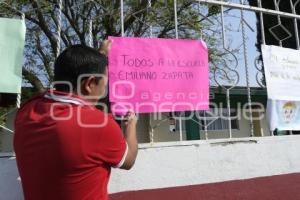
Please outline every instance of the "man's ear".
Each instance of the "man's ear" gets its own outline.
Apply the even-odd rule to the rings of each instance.
[[[91,94],[93,89],[94,88],[96,83],[95,79],[97,79],[93,76],[88,77],[86,80],[83,81],[83,87],[87,94]]]

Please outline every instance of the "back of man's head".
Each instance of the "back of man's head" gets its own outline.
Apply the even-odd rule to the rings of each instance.
[[[55,62],[54,69],[54,81],[61,82],[59,81],[65,82],[69,82],[71,85],[74,92],[78,87],[77,82],[79,77],[84,74],[95,74],[97,75],[105,73],[107,64],[108,63],[107,58],[96,50],[90,47],[83,45],[74,45],[65,49],[58,57]],[[65,91],[71,90],[67,84],[55,84],[56,90]]]

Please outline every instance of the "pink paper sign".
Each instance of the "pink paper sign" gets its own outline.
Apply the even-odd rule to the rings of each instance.
[[[129,110],[132,110],[138,113],[161,112],[200,110],[207,110],[209,98],[208,57],[208,51],[206,45],[203,41],[195,40],[159,39],[141,38],[109,37],[113,41],[111,50],[109,54],[109,98],[112,103],[112,110],[116,113],[123,113]]]

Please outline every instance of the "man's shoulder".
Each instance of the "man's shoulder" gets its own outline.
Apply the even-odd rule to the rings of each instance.
[[[79,107],[77,116],[79,117],[78,119],[79,125],[83,126],[81,127],[94,128],[110,128],[118,126],[118,125],[111,114],[106,113],[94,107],[86,106],[82,106],[84,107]]]
[[[28,99],[23,103],[22,102],[20,109],[18,110],[20,110],[25,107],[26,107],[31,104],[37,101],[42,99],[45,94],[45,92],[42,92],[38,93],[32,97]]]
[[[84,115],[87,117],[93,118],[106,117],[107,114],[104,112],[100,110],[93,106],[89,106],[85,105],[83,106],[76,106],[76,108],[79,114]]]
[[[32,108],[33,108],[36,103],[40,101],[43,97],[44,93],[38,93],[38,94],[25,101],[25,102],[21,104],[21,106],[18,110],[16,116],[16,118],[20,117],[22,118],[28,116],[28,114]]]

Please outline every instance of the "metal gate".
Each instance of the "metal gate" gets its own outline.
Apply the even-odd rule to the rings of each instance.
[[[196,117],[189,118],[188,121],[198,125],[198,130],[204,133],[203,139],[209,139],[212,130],[217,120],[220,125],[227,133],[225,137],[230,138],[236,137],[233,128],[238,128],[233,122],[237,117],[240,110],[246,110],[247,125],[245,126],[249,132],[248,137],[255,136],[255,124],[257,109],[258,108],[263,116],[265,107],[253,99],[253,84],[264,92],[263,64],[258,51],[257,57],[253,59],[254,42],[252,36],[252,43],[248,33],[254,34],[257,29],[253,25],[254,20],[257,24],[257,28],[261,31],[255,33],[260,35],[260,40],[261,44],[267,44],[266,36],[272,36],[279,46],[285,46],[285,41],[294,38],[295,48],[299,49],[298,21],[300,17],[297,13],[297,8],[300,0],[288,0],[284,2],[280,0],[273,0],[272,9],[263,8],[263,4],[262,0],[249,0],[250,4],[244,0],[232,0],[228,1],[222,0],[198,0],[194,1],[184,0],[161,0],[154,2],[159,2],[163,5],[172,4],[173,15],[169,15],[174,23],[174,31],[171,35],[175,38],[182,38],[180,32],[179,28],[182,24],[179,23],[178,14],[184,11],[177,6],[186,2],[193,2],[193,9],[198,10],[198,14],[201,18],[199,25],[206,23],[218,30],[215,35],[209,33],[209,25],[201,29],[199,34],[199,38],[208,39],[207,35],[216,40],[217,48],[226,56],[218,58],[216,57],[210,60],[211,77],[210,78],[212,88],[222,91],[223,96],[218,98],[224,98],[224,105],[213,105],[213,107],[221,110],[214,112],[214,110],[197,112],[193,113]],[[146,6],[140,11],[130,14],[130,16],[146,26],[142,37],[156,37],[161,35],[155,34],[158,28],[148,20],[144,20],[138,17],[139,12],[145,11],[149,13],[153,12],[153,5],[154,1],[148,0],[141,0],[131,1],[119,0],[120,7],[118,7],[120,32],[120,36],[134,36],[126,28],[128,7],[127,3],[145,4]],[[175,119],[178,123],[176,124],[179,134],[178,141],[184,140],[184,129],[189,129],[189,123],[186,123],[186,117],[187,113],[183,112],[166,114],[155,113],[145,117],[150,121],[148,122],[149,141],[152,145],[155,141],[155,136],[158,127],[168,124],[168,120]],[[62,44],[62,38],[61,33],[67,20],[62,14],[62,10],[65,6],[62,0],[53,3],[54,8],[53,13],[57,14],[57,18],[55,18],[52,31],[56,31],[56,37],[52,39],[52,45],[56,47],[55,56],[59,54]],[[102,9],[106,12],[97,15],[84,18],[87,29],[86,35],[87,44],[94,47],[97,39],[93,34],[93,26],[95,21],[109,13],[111,10]],[[237,90],[241,90],[240,85],[241,81],[245,82],[243,89],[246,100],[246,104],[240,109],[232,108],[233,96]],[[26,13],[8,5],[5,1],[1,1],[0,6],[3,5],[16,14],[27,20]],[[87,4],[94,3],[101,8],[103,1],[94,0],[88,1],[80,1],[76,7],[72,8],[76,14],[78,8]],[[266,16],[275,16],[276,22],[274,26],[268,28],[267,33],[264,21]],[[283,18],[292,20],[292,27],[287,27],[282,22]],[[288,2],[289,6],[288,11],[281,12],[282,4]],[[230,44],[236,44],[240,43],[239,48],[231,49]],[[232,26],[237,26],[238,31],[232,32]],[[212,99],[217,95],[211,92]],[[267,133],[266,135],[273,135],[273,133]],[[18,106],[20,102],[20,98],[18,98]],[[164,9],[171,9],[169,6]],[[189,21],[187,14],[186,21]],[[234,12],[234,16],[230,15]],[[32,9],[35,10],[40,7]],[[212,16],[210,12],[214,13]],[[251,19],[249,22],[249,15]]]

